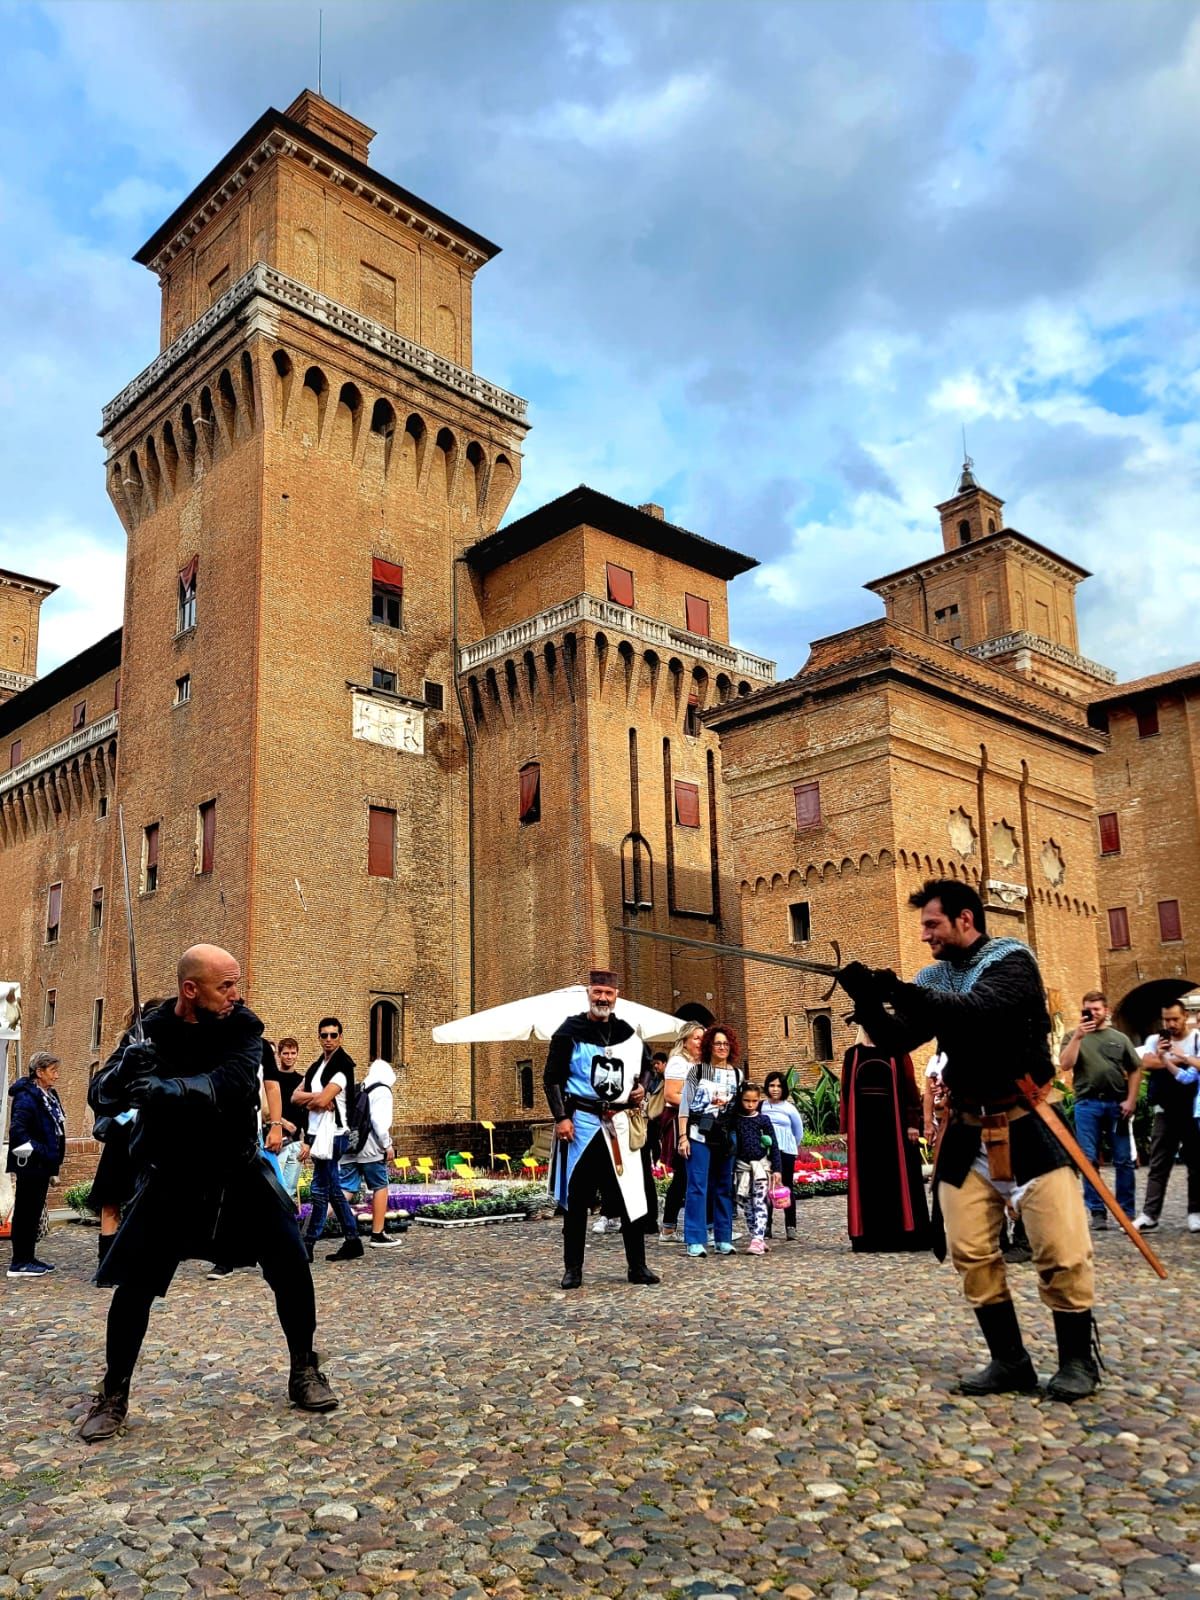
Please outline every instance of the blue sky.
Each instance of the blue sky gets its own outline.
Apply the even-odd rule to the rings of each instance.
[[[375,128],[374,165],[505,247],[476,282],[475,367],[530,400],[532,424],[516,515],[582,481],[632,501],[661,500],[672,519],[756,555],[763,565],[733,586],[734,639],[796,671],[811,639],[879,614],[861,583],[939,548],[934,504],[954,491],[964,424],[979,480],[1006,500],[1009,523],[1095,572],[1080,592],[1082,648],[1129,678],[1200,656],[1200,219],[1194,157],[1200,146],[1200,8],[1178,3],[986,5],[675,0],[606,5],[429,0],[355,4],[325,5],[324,90]],[[232,0],[73,0],[73,4],[1,5],[0,336],[0,562],[63,585],[46,609],[41,668],[45,670],[120,621],[124,536],[103,492],[99,410],[156,353],[158,286],[129,256],[266,105],[286,106],[315,76],[317,6]]]

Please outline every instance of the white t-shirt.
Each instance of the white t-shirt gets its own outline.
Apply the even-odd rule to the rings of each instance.
[[[689,1058],[682,1054],[673,1054],[668,1060],[663,1070],[664,1084],[681,1084],[685,1080],[692,1064]],[[673,1092],[668,1092],[665,1097],[665,1103],[668,1108],[677,1108],[683,1090],[678,1089]]]
[[[310,1150],[314,1157],[320,1159],[331,1159],[333,1151],[334,1140],[345,1128],[344,1113],[340,1121],[336,1110],[332,1107],[323,1111],[314,1110],[310,1107],[308,1111],[308,1130]],[[310,1091],[316,1094],[329,1086],[324,1080],[325,1063],[314,1073]],[[339,1085],[339,1093],[344,1095],[347,1082],[346,1075],[338,1070],[331,1076],[330,1083]]]
[[[936,1052],[930,1059],[925,1070],[925,1079],[930,1080],[939,1079],[943,1073],[947,1060],[947,1055],[943,1052]]]

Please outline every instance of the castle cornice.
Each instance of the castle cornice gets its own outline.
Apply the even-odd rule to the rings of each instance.
[[[411,230],[459,256],[468,265],[477,266],[497,255],[500,247],[424,201],[317,134],[270,107],[190,193],[132,258],[160,275],[222,209],[234,199],[257,170],[278,154],[292,157],[397,220]]]
[[[459,673],[467,673],[514,653],[573,624],[594,623],[611,632],[669,649],[677,649],[719,669],[741,677],[773,683],[776,663],[675,627],[588,594],[583,593],[472,644],[459,647]]]
[[[103,717],[39,752],[27,760],[0,775],[0,796],[19,786],[40,773],[97,744],[106,742],[117,735],[120,712],[113,710]]]
[[[982,661],[1026,651],[1040,655],[1092,677],[1105,684],[1115,684],[1116,672],[1069,649],[1062,645],[1025,631],[1016,631],[966,648],[964,653]]]
[[[974,562],[978,552],[983,549],[1019,553],[1032,564],[1070,581],[1078,582],[1091,576],[1090,572],[1014,529],[1005,528],[871,581],[863,587],[885,598],[923,578],[928,578]]]
[[[0,568],[0,584],[9,589],[48,597],[58,589],[58,584],[46,580],[42,580],[6,569]]]
[[[508,421],[526,425],[527,402],[469,371],[259,261],[171,343],[102,410],[101,439],[150,390],[235,314],[248,321],[256,311],[273,305],[292,310],[505,417]]]

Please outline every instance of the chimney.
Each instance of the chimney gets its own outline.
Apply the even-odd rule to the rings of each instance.
[[[367,163],[370,143],[376,132],[312,90],[305,89],[287,109],[285,115],[363,163]]]
[[[660,521],[665,520],[665,515],[663,506],[652,502],[648,502],[639,505],[636,509]]]

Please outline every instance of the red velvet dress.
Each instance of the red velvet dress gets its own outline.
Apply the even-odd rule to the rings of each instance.
[[[892,1252],[927,1249],[931,1246],[929,1217],[921,1169],[919,1145],[907,1137],[909,1128],[920,1130],[922,1118],[921,1100],[910,1057],[891,1058],[870,1043],[861,1043],[847,1051],[842,1072],[841,1129],[847,1135],[848,1197],[848,1232],[855,1252]]]

